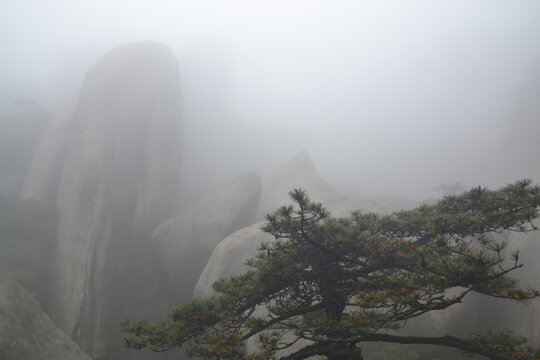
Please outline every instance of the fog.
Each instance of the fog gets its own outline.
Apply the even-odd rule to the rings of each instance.
[[[214,252],[220,242],[242,230],[258,243],[263,240],[257,221],[287,198],[285,185],[304,183],[317,200],[325,202],[340,216],[358,205],[364,210],[385,212],[412,207],[441,195],[436,189],[461,189],[479,185],[496,188],[526,177],[540,183],[540,2],[535,0],[376,1],[312,0],[264,1],[155,0],[135,1],[1,0],[0,13],[0,262],[36,297],[53,322],[95,360],[140,358],[121,349],[119,321],[147,313],[150,318],[163,318],[166,308],[189,299],[207,260],[222,261]],[[530,320],[519,330],[540,333],[540,327]],[[529,316],[522,310],[510,322]],[[532,244],[528,256],[533,260],[537,250]],[[490,316],[482,314],[475,320],[480,324]],[[454,319],[469,318],[470,310]],[[19,99],[32,99],[21,107]]]
[[[535,169],[517,133],[530,131],[519,120],[520,110],[528,104],[529,88],[538,89],[540,53],[540,5],[535,1],[451,1],[441,2],[419,1],[271,1],[157,1],[73,2],[65,1],[4,1],[0,17],[2,52],[2,109],[12,111],[11,102],[22,97],[31,97],[51,111],[69,96],[76,96],[86,70],[112,47],[135,40],[156,40],[170,45],[180,64],[183,123],[187,141],[184,156],[185,166],[197,162],[193,169],[201,179],[216,176],[195,158],[199,155],[222,157],[224,177],[246,170],[269,171],[299,150],[307,150],[320,172],[332,186],[348,194],[355,190],[364,196],[398,196],[419,199],[433,196],[431,189],[438,184],[460,181],[468,185],[498,186],[529,175]],[[198,132],[205,132],[204,144],[189,144]],[[264,133],[262,141],[249,142]],[[257,149],[243,150],[257,145]]]

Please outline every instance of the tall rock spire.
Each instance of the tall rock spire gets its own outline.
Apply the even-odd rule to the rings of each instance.
[[[168,46],[152,42],[139,42],[118,47],[107,54],[87,73],[73,117],[68,126],[70,133],[58,192],[59,224],[48,311],[54,321],[96,360],[122,358],[119,321],[134,316],[145,307],[147,311],[157,304],[153,299],[157,287],[155,268],[141,264],[151,264],[151,235],[157,225],[170,216],[177,198],[180,137],[178,106],[179,73],[177,61]]]

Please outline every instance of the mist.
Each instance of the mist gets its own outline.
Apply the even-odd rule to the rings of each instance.
[[[5,217],[25,229],[35,216],[46,223],[44,261],[56,264],[64,247],[71,249],[67,239],[94,227],[79,221],[80,229],[68,224],[79,208],[71,203],[69,189],[99,193],[100,185],[85,185],[87,170],[81,170],[80,185],[75,169],[80,159],[92,158],[100,150],[84,153],[85,141],[96,141],[96,149],[108,147],[124,157],[103,171],[112,177],[102,183],[114,183],[114,203],[102,211],[123,224],[117,230],[106,221],[103,226],[123,240],[106,249],[115,255],[131,238],[135,244],[125,268],[136,268],[136,259],[154,251],[147,243],[168,220],[172,228],[193,226],[187,219],[198,216],[225,191],[238,188],[228,182],[246,172],[258,174],[261,180],[246,180],[249,195],[244,205],[229,209],[235,225],[204,235],[212,239],[198,265],[204,265],[217,243],[238,230],[252,225],[263,218],[262,212],[288,196],[269,192],[288,168],[307,169],[305,174],[286,175],[296,179],[311,179],[316,199],[330,204],[337,200],[393,199],[383,206],[385,211],[406,208],[440,196],[441,184],[463,184],[464,189],[480,185],[494,189],[527,177],[540,182],[539,143],[540,119],[540,1],[469,0],[445,1],[329,1],[325,0],[253,1],[242,0],[220,1],[128,1],[4,0],[0,5],[0,152],[0,196],[10,209]],[[141,42],[161,55],[159,59],[143,54],[135,65],[150,63],[151,75],[135,73],[123,85],[109,89],[106,62],[114,65],[110,51]],[[61,320],[45,285],[36,285],[32,290],[42,297],[41,305],[65,333],[69,326]],[[86,123],[102,110],[108,140],[88,135]],[[190,294],[170,293],[161,308],[191,298]],[[65,268],[53,266],[43,283],[54,284],[54,277],[74,264],[66,262]],[[48,173],[47,199],[33,196],[44,189],[35,175]],[[80,340],[79,346],[97,359],[103,354],[93,344]],[[153,240],[164,247],[155,257],[179,250],[166,239]],[[120,275],[104,276],[104,289],[114,288],[120,281]],[[134,273],[149,278],[167,273],[154,262],[149,273]],[[39,240],[9,226],[3,236],[13,231],[33,244]],[[21,98],[34,100],[31,110],[13,104]],[[106,99],[94,114],[91,101],[93,97]],[[49,139],[56,141],[50,153],[40,153]],[[80,218],[96,216],[98,210],[81,210]],[[153,292],[166,286],[147,280]],[[37,200],[39,204],[26,208],[23,200]],[[163,150],[163,157],[147,155],[151,151]],[[131,139],[117,147],[114,139]],[[137,311],[151,299],[132,306]],[[143,117],[157,121],[154,125],[144,123]],[[161,316],[163,312],[157,309],[148,316]],[[104,264],[105,274],[116,266]],[[92,195],[84,200],[96,207]],[[114,89],[126,89],[127,96],[117,93]],[[105,290],[94,297],[110,295]],[[157,168],[163,173],[148,175]],[[195,286],[198,274],[188,285]]]
[[[432,196],[431,188],[441,183],[459,181],[469,185],[498,186],[522,177],[531,176],[533,155],[511,151],[509,147],[522,147],[521,141],[507,136],[528,126],[515,127],[521,107],[529,106],[521,89],[532,86],[538,81],[540,52],[538,15],[540,7],[534,0],[510,4],[504,1],[402,2],[254,2],[243,1],[221,2],[109,2],[78,3],[55,1],[45,3],[18,1],[4,3],[2,14],[3,67],[1,71],[3,108],[11,111],[11,102],[20,97],[31,97],[51,110],[77,91],[86,70],[109,49],[119,44],[140,40],[158,40],[169,45],[180,62],[182,112],[188,141],[201,131],[209,138],[193,152],[224,156],[222,147],[229,147],[230,155],[224,160],[230,173],[252,168],[258,171],[286,160],[286,154],[307,150],[321,173],[336,188],[376,196],[398,196],[421,199]],[[252,145],[248,141],[268,131],[262,144],[257,140],[257,154],[235,153],[235,148]],[[229,139],[214,138],[207,128],[229,131]],[[204,166],[198,169],[202,178],[217,176]],[[501,142],[512,144],[501,148]],[[196,158],[185,154],[184,159]]]

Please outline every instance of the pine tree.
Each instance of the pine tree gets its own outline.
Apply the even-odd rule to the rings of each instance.
[[[182,346],[189,357],[207,359],[272,359],[280,349],[281,359],[294,360],[322,354],[331,360],[362,359],[360,344],[366,342],[384,342],[402,344],[427,344],[451,347],[465,354],[479,354],[491,359],[540,359],[540,350],[526,346],[526,339],[514,335],[508,331],[477,334],[464,338],[452,336],[404,336],[399,333],[408,321],[423,314],[457,305],[468,295],[474,292],[511,301],[523,302],[540,296],[540,291],[520,286],[511,273],[522,266],[518,251],[505,258],[505,244],[490,239],[490,234],[505,231],[527,232],[536,230],[534,223],[540,203],[540,188],[522,180],[497,191],[475,188],[460,195],[447,196],[433,205],[423,205],[413,210],[397,212],[386,216],[370,213],[353,212],[349,218],[334,218],[319,204],[311,201],[303,190],[293,190],[290,194],[294,205],[284,206],[268,217],[263,229],[275,237],[274,243],[262,244],[258,257],[247,261],[252,269],[243,275],[217,281],[212,285],[218,295],[208,300],[194,300],[172,309],[169,320],[151,324],[144,321],[127,321],[122,325],[130,335],[125,338],[125,346],[136,349],[148,348],[154,352]],[[260,345],[257,351],[247,354],[244,342],[255,337]]]

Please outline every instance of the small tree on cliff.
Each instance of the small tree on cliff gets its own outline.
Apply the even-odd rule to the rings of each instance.
[[[145,322],[124,322],[124,330],[131,334],[124,343],[134,349],[148,348],[153,351],[163,351],[183,345],[189,357],[208,359],[272,359],[278,351],[287,349],[282,359],[303,359],[316,355],[323,355],[330,359],[362,359],[360,342],[387,342],[405,344],[428,344],[452,347],[466,354],[479,354],[491,359],[540,359],[540,351],[525,346],[525,339],[513,336],[510,332],[490,332],[465,338],[451,336],[431,337],[398,335],[408,320],[432,311],[444,309],[459,303],[471,292],[522,302],[540,296],[540,291],[522,287],[509,275],[520,266],[518,253],[513,253],[510,260],[503,257],[504,244],[491,241],[488,234],[505,230],[522,232],[536,230],[533,220],[540,204],[540,188],[526,180],[495,191],[477,188],[458,196],[448,196],[434,205],[424,205],[414,210],[398,212],[388,216],[355,212],[348,218],[332,218],[321,205],[310,201],[303,190],[294,190],[290,194],[295,206],[285,206],[267,217],[263,230],[274,235],[276,241],[262,246],[259,255],[248,262],[252,270],[243,275],[213,283],[217,295],[209,300],[195,300],[172,309],[170,321],[149,324]],[[251,337],[257,338],[260,346],[254,353],[246,353],[244,342]]]

